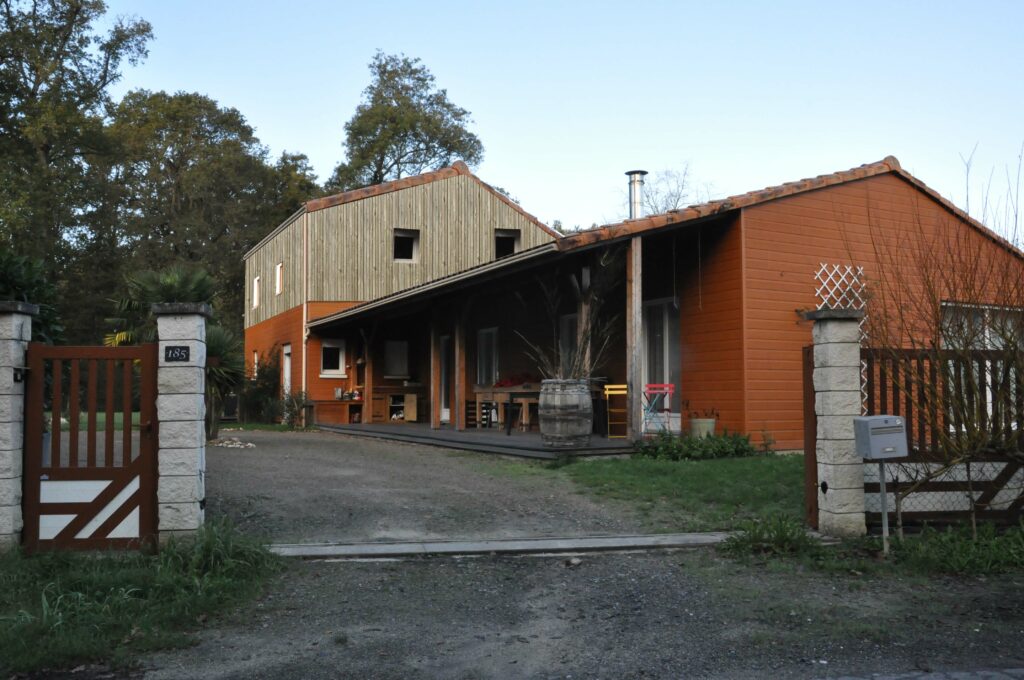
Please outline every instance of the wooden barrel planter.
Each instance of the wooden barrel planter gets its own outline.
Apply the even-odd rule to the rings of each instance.
[[[542,381],[538,410],[542,440],[545,447],[560,449],[582,448],[589,445],[593,424],[593,407],[588,380],[569,380],[551,379]]]

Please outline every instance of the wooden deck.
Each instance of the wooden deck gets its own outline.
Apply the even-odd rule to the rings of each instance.
[[[542,459],[555,459],[563,452],[544,447],[539,433],[514,431],[507,435],[504,429],[491,428],[456,431],[447,426],[435,430],[425,423],[382,424],[316,424],[321,429],[345,434],[435,446],[446,448]],[[594,434],[588,447],[563,451],[574,457],[583,456],[620,455],[631,453],[632,447],[627,439],[608,439]]]

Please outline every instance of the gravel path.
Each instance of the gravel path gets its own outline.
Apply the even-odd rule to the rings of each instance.
[[[624,506],[608,507],[579,494],[569,481],[551,475],[529,474],[493,455],[445,451],[438,448],[360,438],[331,433],[227,432],[222,434],[257,444],[255,448],[207,447],[207,506],[209,517],[229,516],[239,527],[275,542],[379,541],[400,540],[473,539],[551,536],[558,537],[642,532],[639,520]]]
[[[843,604],[849,584],[826,575],[774,572],[728,563],[707,550],[672,553],[583,555],[577,566],[568,566],[564,557],[503,557],[414,559],[400,562],[295,562],[266,597],[230,622],[204,632],[195,648],[144,659],[147,680],[274,678],[460,679],[577,678],[826,678],[927,672],[951,669],[1024,667],[1020,583],[979,585],[896,583],[882,599],[871,594],[886,584],[856,582],[852,590],[864,608],[850,612]]]

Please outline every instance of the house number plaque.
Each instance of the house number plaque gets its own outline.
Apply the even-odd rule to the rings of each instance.
[[[165,362],[190,362],[190,346],[179,346],[169,345],[164,347],[164,358]]]

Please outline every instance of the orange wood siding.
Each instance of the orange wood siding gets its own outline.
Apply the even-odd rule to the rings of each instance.
[[[720,413],[719,430],[742,431],[746,429],[744,390],[742,268],[741,230],[738,218],[731,218],[681,231],[677,240],[680,308],[681,398],[689,403],[689,410],[715,409]]]
[[[801,320],[796,310],[817,308],[815,274],[822,263],[863,265],[870,291],[920,289],[922,275],[912,265],[923,243],[933,239],[966,238],[980,254],[1008,264],[1014,258],[1002,248],[895,175],[880,175],[747,208],[743,212],[746,301],[744,311],[747,406],[746,430],[758,435],[764,428],[775,437],[778,449],[802,449],[802,407],[801,348],[811,343],[811,324]],[[869,301],[868,314],[880,305],[882,300]],[[897,259],[909,264],[894,265]]]
[[[263,362],[270,355],[271,351],[280,352],[283,345],[290,344],[292,352],[291,367],[291,383],[293,392],[301,390],[302,317],[302,306],[299,305],[245,329],[244,337],[246,374],[251,376],[253,368],[253,351],[257,352]]]

